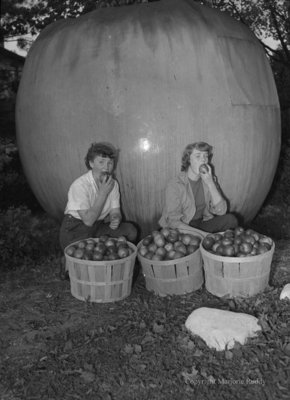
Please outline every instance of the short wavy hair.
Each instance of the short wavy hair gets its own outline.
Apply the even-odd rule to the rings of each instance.
[[[209,152],[208,153],[209,160],[212,157],[213,147],[207,143],[205,142],[194,142],[196,143],[189,144],[186,146],[183,152],[181,162],[181,171],[187,171],[190,165],[190,157],[194,149],[205,152]]]
[[[93,143],[92,143],[85,157],[85,164],[88,170],[91,170],[90,161],[95,161],[93,160],[97,157],[96,156],[106,157],[112,159],[114,162],[114,169],[116,166],[118,155],[118,151],[112,144],[105,142],[101,142],[95,143],[97,142]]]

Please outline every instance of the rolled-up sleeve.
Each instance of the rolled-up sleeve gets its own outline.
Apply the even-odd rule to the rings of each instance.
[[[210,212],[215,215],[224,215],[226,213],[227,209],[227,205],[225,200],[223,198],[220,202],[215,205],[210,204],[209,209]]]

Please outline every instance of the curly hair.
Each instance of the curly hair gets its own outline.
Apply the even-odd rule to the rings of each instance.
[[[181,162],[181,171],[187,171],[190,165],[190,157],[194,149],[205,152],[208,152],[208,157],[211,158],[212,154],[213,147],[207,143],[205,142],[194,142],[196,143],[189,144],[186,146],[183,152]]]
[[[90,165],[90,161],[94,161],[97,155],[98,156],[106,157],[112,159],[114,162],[114,168],[115,168],[118,156],[118,151],[112,144],[105,142],[100,142],[96,143],[92,143],[85,157],[85,164],[88,170],[92,169]]]

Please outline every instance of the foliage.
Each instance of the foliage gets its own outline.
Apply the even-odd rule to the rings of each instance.
[[[260,40],[263,45],[268,56],[277,62],[284,64],[290,70],[290,52],[288,47],[290,32],[290,2],[282,0],[272,0],[274,1],[262,0],[251,1],[245,0],[218,0],[214,2],[216,7],[217,7],[224,11],[228,11],[234,17],[239,20],[250,28]],[[271,38],[278,42],[278,49],[275,49],[266,44],[264,39]]]
[[[28,184],[23,172],[17,148],[15,144],[11,142],[4,143],[0,145],[0,209],[4,210],[11,206],[18,207],[22,205],[25,205],[33,211],[40,211],[41,207],[32,192]]]
[[[3,269],[13,269],[25,265],[30,267],[37,264],[42,257],[47,257],[52,254],[55,254],[58,250],[57,236],[55,233],[57,229],[57,225],[52,221],[46,218],[33,216],[30,210],[25,205],[17,208],[9,208],[8,210],[0,212],[0,241],[1,253],[0,257],[1,263]]]
[[[28,43],[24,36],[28,34],[35,36],[47,25],[59,19],[68,18],[74,18],[98,8],[128,5],[135,3],[145,3],[158,0],[70,0],[63,1],[57,0],[12,0],[4,0],[2,3],[2,31],[6,41],[10,37],[20,36],[19,45],[24,48]],[[260,40],[269,56],[284,64],[290,69],[290,52],[287,46],[289,40],[290,28],[290,21],[289,17],[290,7],[290,2],[282,0],[257,0],[253,1],[243,0],[192,0],[228,12],[235,18],[248,26],[256,35]],[[265,43],[264,38],[271,37],[278,42],[279,46],[282,51],[279,52]]]

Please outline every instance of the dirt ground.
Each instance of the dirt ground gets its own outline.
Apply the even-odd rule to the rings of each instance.
[[[265,292],[248,299],[234,299],[218,298],[208,293],[204,287],[188,295],[160,297],[146,290],[144,279],[136,264],[136,277],[130,296],[120,302],[102,304],[84,302],[76,299],[70,294],[70,282],[59,280],[59,257],[53,254],[32,268],[27,267],[1,273],[0,280],[0,400],[33,399],[50,400],[55,399],[134,400],[253,399],[289,399],[290,365],[290,300],[279,300],[280,291],[286,283],[290,282],[290,238],[284,239],[278,238],[276,244],[269,286]],[[193,310],[202,306],[247,313],[257,317],[262,327],[262,332],[243,346],[237,344],[234,349],[221,352],[208,348],[201,338],[190,336],[184,326],[187,317]],[[269,215],[269,210],[261,214],[260,227],[267,234]],[[277,216],[271,208],[272,218],[277,220]]]

